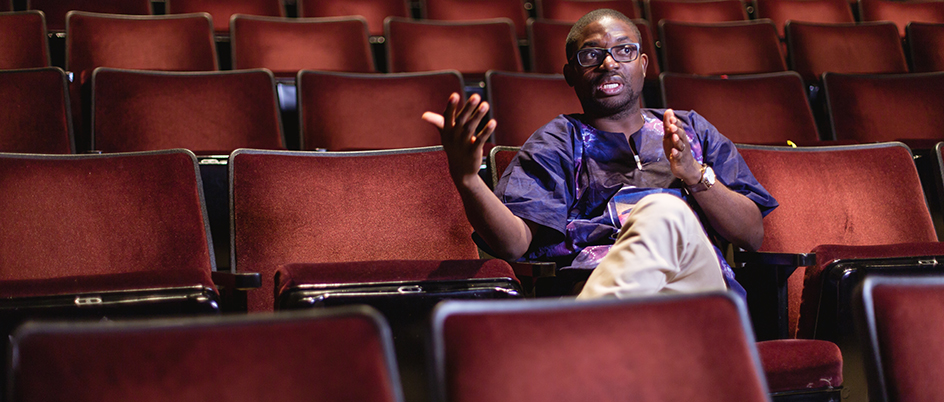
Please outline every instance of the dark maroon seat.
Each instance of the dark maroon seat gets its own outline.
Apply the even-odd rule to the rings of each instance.
[[[0,69],[15,69],[40,68],[50,66],[50,54],[46,34],[45,16],[41,11],[8,12],[0,13],[0,54],[4,54],[0,61]]]
[[[366,20],[370,35],[374,37],[382,37],[384,33],[384,19],[389,16],[406,18],[411,16],[408,1],[402,0],[369,0],[345,1],[301,0],[297,0],[297,5],[299,17],[342,17],[359,16]]]
[[[484,20],[500,18],[507,19],[512,23],[516,37],[520,39],[526,39],[525,25],[529,14],[520,0],[424,0],[421,12],[423,19],[447,21],[461,21]]]
[[[927,23],[911,22],[906,25],[906,40],[912,65],[912,72],[927,72],[944,71],[944,52],[940,51],[944,48],[944,23]]]
[[[902,46],[900,37],[894,24],[890,22],[850,23],[811,23],[795,21],[789,21],[785,27],[791,71],[797,71],[809,85],[818,84],[824,72],[828,72],[861,74],[866,73],[907,73],[908,69]]]
[[[535,2],[536,14],[539,19],[568,22],[572,23],[577,21],[579,18],[593,10],[604,8],[611,9],[618,11],[630,19],[639,19],[643,17],[642,13],[636,1],[628,0],[538,0]]]
[[[232,16],[238,14],[275,17],[286,17],[286,11],[281,1],[275,0],[166,0],[165,9],[168,14],[203,13],[207,13],[212,17],[214,33],[218,35],[229,35],[230,21]]]
[[[486,75],[486,85],[491,116],[498,124],[493,138],[496,145],[520,146],[538,129],[560,114],[582,113],[582,107],[573,90],[560,74],[512,73],[492,71]]]
[[[706,23],[694,23],[664,20],[659,25],[662,46],[663,71],[680,73],[706,75],[771,73],[787,70],[776,29],[771,20],[760,20]],[[661,0],[652,2],[661,4]]]
[[[876,0],[861,0],[858,2],[859,8],[859,14],[861,21],[892,21],[898,28],[899,34],[902,38],[906,38],[906,27],[910,22],[929,23],[944,23],[944,4],[937,1],[898,1]]]
[[[0,108],[0,152],[13,152],[59,154],[68,154],[74,152],[74,147],[67,79],[65,72],[56,67],[16,70],[0,70],[0,99],[4,100],[6,107]]]
[[[47,29],[52,33],[59,33],[67,31],[67,13],[72,10],[99,13],[130,15],[149,15],[153,13],[151,2],[146,0],[29,0],[26,7],[30,10],[40,10],[45,14]]]

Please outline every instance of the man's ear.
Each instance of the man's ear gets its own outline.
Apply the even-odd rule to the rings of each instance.
[[[574,87],[576,75],[577,73],[574,68],[570,63],[566,63],[563,67],[562,70],[565,80],[570,87]]]
[[[646,70],[647,72],[648,62],[648,57],[646,53],[640,53],[639,57],[642,65],[642,70],[643,76],[645,79]]]

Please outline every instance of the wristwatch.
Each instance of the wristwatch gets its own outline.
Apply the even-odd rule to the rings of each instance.
[[[703,164],[701,169],[702,173],[702,176],[700,181],[694,185],[688,187],[688,191],[692,194],[707,190],[713,185],[715,184],[716,178],[713,169],[705,164]]]

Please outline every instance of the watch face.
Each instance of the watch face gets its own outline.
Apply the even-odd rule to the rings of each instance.
[[[710,167],[706,167],[704,174],[703,179],[708,185],[713,185],[715,182],[716,178],[713,169]]]

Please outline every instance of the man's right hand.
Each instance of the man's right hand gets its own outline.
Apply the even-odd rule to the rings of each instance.
[[[455,182],[459,184],[473,177],[477,177],[482,162],[484,145],[495,129],[497,123],[492,119],[476,134],[476,130],[489,109],[488,102],[481,102],[481,97],[477,94],[473,94],[467,102],[459,109],[460,97],[458,93],[452,93],[449,98],[443,115],[432,112],[425,112],[421,118],[437,127],[441,134],[441,141],[448,158],[450,174]]]

